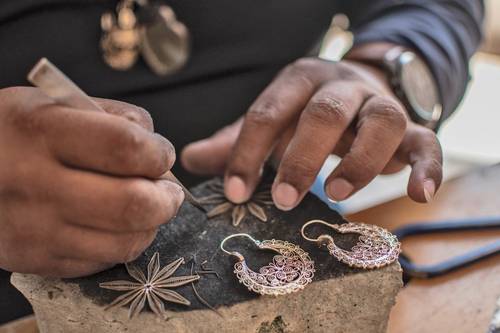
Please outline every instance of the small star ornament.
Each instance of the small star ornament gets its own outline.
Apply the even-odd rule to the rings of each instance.
[[[200,275],[178,276],[172,276],[182,263],[184,263],[184,259],[180,258],[170,263],[162,268],[160,266],[159,255],[157,251],[151,259],[147,268],[147,276],[136,266],[132,264],[126,264],[127,273],[136,281],[123,280],[100,283],[100,288],[127,292],[118,297],[110,304],[105,309],[124,306],[130,304],[128,316],[132,318],[140,313],[143,309],[147,300],[149,308],[157,315],[162,318],[165,318],[165,312],[164,301],[190,306],[190,302],[178,293],[169,289],[177,287],[199,280]]]
[[[208,196],[197,199],[201,205],[216,205],[206,214],[209,219],[226,213],[231,212],[232,222],[233,226],[239,226],[244,219],[250,215],[255,217],[262,222],[268,222],[268,217],[265,211],[265,207],[274,205],[271,194],[271,185],[261,185],[249,200],[240,204],[233,203],[226,198],[222,181],[217,181],[219,182],[212,183],[207,187],[215,193]]]

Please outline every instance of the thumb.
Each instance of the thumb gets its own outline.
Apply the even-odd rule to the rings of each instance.
[[[208,138],[194,142],[186,146],[181,153],[181,163],[186,170],[199,175],[221,175],[223,174],[233,146],[239,134],[243,119],[241,118],[232,124],[223,128]]]

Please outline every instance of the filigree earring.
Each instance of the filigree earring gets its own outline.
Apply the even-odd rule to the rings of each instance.
[[[311,220],[304,224],[301,229],[302,237],[307,240],[318,243],[320,246],[326,244],[328,251],[340,261],[349,265],[349,266],[367,269],[378,268],[385,266],[397,260],[401,250],[401,245],[396,236],[385,229],[378,226],[361,223],[330,224],[322,220]],[[333,236],[323,234],[316,238],[310,238],[305,233],[305,229],[312,224],[321,224],[329,227],[342,234],[351,233],[355,233],[360,234],[357,244],[349,250],[345,250],[336,245]]]
[[[240,233],[231,235],[222,240],[220,246],[221,250],[227,254],[237,257],[238,261],[234,266],[234,272],[240,282],[246,286],[249,290],[264,295],[284,295],[302,290],[305,286],[311,282],[314,274],[314,263],[306,252],[299,247],[291,243],[285,241],[272,239],[260,241],[253,238],[249,234]],[[224,247],[225,242],[230,239],[237,237],[245,237],[251,240],[260,249],[268,249],[280,254],[273,257],[273,261],[268,265],[260,268],[258,273],[252,270],[247,266],[244,256],[237,251],[227,251]]]

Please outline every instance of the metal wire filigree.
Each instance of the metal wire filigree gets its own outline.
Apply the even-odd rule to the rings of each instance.
[[[327,248],[330,254],[334,256],[340,261],[349,265],[349,266],[367,269],[379,268],[387,265],[397,260],[401,251],[401,245],[396,236],[385,229],[379,226],[360,223],[330,224],[321,220],[312,220],[303,225],[301,232],[303,237],[307,240],[317,242],[321,245],[326,243]],[[343,249],[336,245],[333,237],[329,235],[322,235],[315,239],[310,238],[305,235],[305,228],[310,225],[317,223],[322,224],[330,227],[339,233],[345,234],[352,233],[359,234],[358,242],[349,250]]]
[[[208,187],[214,194],[197,199],[200,204],[211,205],[216,205],[206,214],[209,219],[226,213],[231,212],[232,222],[233,226],[238,226],[247,216],[252,215],[262,222],[267,222],[268,218],[264,207],[274,205],[271,194],[271,185],[267,184],[260,186],[250,199],[246,202],[239,204],[234,203],[230,201],[225,197],[223,184],[222,181],[217,181],[209,184]]]
[[[129,275],[138,282],[122,280],[100,283],[101,288],[120,291],[127,291],[126,293],[118,297],[104,309],[123,306],[130,304],[128,315],[130,319],[141,312],[145,305],[146,301],[153,312],[160,317],[165,318],[165,310],[163,301],[186,305],[190,305],[190,301],[169,288],[178,287],[190,283],[199,279],[199,275],[179,276],[172,276],[182,263],[184,263],[184,259],[180,258],[170,263],[162,268],[160,266],[159,255],[157,251],[151,259],[147,268],[147,278],[144,274],[138,267],[132,264],[126,264],[126,268]]]
[[[314,263],[306,252],[296,245],[285,241],[272,239],[272,240],[257,241],[246,234],[237,234],[227,237],[221,244],[221,250],[236,257],[240,260],[234,266],[234,271],[240,283],[244,285],[251,291],[264,295],[272,295],[274,296],[288,294],[302,290],[305,286],[311,282],[315,272]],[[249,238],[261,249],[267,249],[280,253],[274,257],[271,263],[261,268],[256,272],[249,268],[244,258],[240,253],[226,251],[222,246],[227,239],[238,236],[243,236]]]

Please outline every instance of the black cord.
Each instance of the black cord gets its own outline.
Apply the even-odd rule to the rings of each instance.
[[[399,261],[403,269],[403,279],[406,283],[412,278],[417,278],[426,279],[444,275],[450,272],[466,267],[495,255],[500,254],[500,240],[499,240],[484,246],[436,264],[428,265],[421,265],[415,264],[404,252],[400,256]],[[446,233],[458,231],[464,231],[487,230],[500,229],[500,216],[488,217],[470,219],[450,220],[431,223],[417,223],[404,226],[393,231],[400,241],[407,237],[426,234],[441,233]]]

